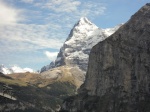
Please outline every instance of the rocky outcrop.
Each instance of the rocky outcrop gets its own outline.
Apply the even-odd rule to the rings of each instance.
[[[90,55],[87,74],[86,79],[84,83],[79,90],[79,95],[66,99],[62,108],[70,112],[79,112],[77,111],[84,112],[150,112],[150,3],[148,3],[132,16],[131,19],[116,32],[104,41],[99,43],[92,48]]]
[[[59,67],[57,67],[49,70],[45,72],[42,72],[41,74],[42,78],[51,80],[52,81],[58,81],[69,82],[76,86],[78,88],[79,88],[81,84],[82,84],[84,79],[83,78],[83,71],[81,70],[77,67],[61,66]]]
[[[45,72],[43,71],[48,71],[50,69],[55,68],[55,63],[52,61],[49,65],[43,66],[40,71],[40,73]]]

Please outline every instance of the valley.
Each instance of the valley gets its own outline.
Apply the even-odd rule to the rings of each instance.
[[[150,3],[147,3],[142,7],[133,15],[130,18],[126,23],[122,23],[110,28],[100,28],[93,23],[86,17],[80,17],[72,28],[66,23],[63,27],[52,23],[45,26],[39,25],[41,32],[34,31],[35,24],[31,23],[33,29],[29,31],[39,34],[41,37],[34,34],[32,35],[28,35],[31,39],[16,36],[14,40],[17,47],[20,45],[20,51],[16,52],[17,57],[13,54],[15,49],[8,47],[6,51],[2,47],[0,55],[7,54],[8,50],[10,55],[15,58],[10,60],[6,59],[7,67],[4,64],[0,63],[0,112],[150,112],[150,75],[149,77],[150,69]],[[9,65],[9,61],[13,63],[16,58],[21,65],[30,63],[37,67],[37,63],[43,64],[47,62],[49,64],[42,67],[36,71],[28,67],[22,68],[17,65]],[[70,31],[67,37],[60,48],[60,39],[63,34],[60,30],[64,31],[65,27],[70,27]],[[27,1],[22,0],[22,1],[16,3],[26,2],[22,4],[38,3],[33,5],[35,7],[39,6],[38,1],[31,0]],[[25,61],[20,59],[20,56],[29,58],[31,56],[30,60]],[[61,1],[51,1],[59,6]],[[51,28],[58,31],[56,32],[51,32]],[[81,5],[77,1],[72,4]],[[45,4],[44,6],[52,6],[51,4]],[[61,36],[59,38],[54,36],[53,34]],[[0,41],[0,44],[5,45],[5,43]],[[67,13],[69,13],[74,9],[70,9]],[[62,10],[54,10],[58,13]],[[15,26],[17,24],[11,24],[11,27]],[[40,10],[46,11],[45,7]],[[59,18],[55,19],[59,23]],[[46,29],[48,33],[42,31]],[[88,5],[88,7],[92,7],[92,5]],[[47,34],[50,38],[46,38]],[[2,58],[1,62],[5,62]],[[0,5],[3,4],[0,0]],[[107,19],[110,18],[107,14]],[[116,18],[111,18],[112,21]],[[49,63],[46,58],[49,58]],[[19,27],[21,29],[21,22]],[[26,56],[24,52],[28,53]],[[97,15],[98,13],[92,13]],[[10,33],[6,33],[7,36]],[[15,33],[18,35],[21,33]],[[56,48],[52,47],[50,46],[55,46]],[[36,12],[37,14],[41,12]],[[42,37],[40,34],[42,32]],[[32,43],[29,47],[28,45]],[[53,10],[53,8],[49,7]]]

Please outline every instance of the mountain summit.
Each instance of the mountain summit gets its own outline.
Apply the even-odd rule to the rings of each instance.
[[[82,25],[83,24],[87,23],[88,24],[94,24],[85,17],[81,17],[79,21],[78,20],[78,24]]]
[[[99,28],[94,24],[87,19],[86,17],[82,17],[74,26],[70,32],[69,36],[68,37],[61,48],[57,56],[56,60],[49,65],[42,68],[41,71],[42,72],[46,71],[50,69],[58,67],[65,66],[73,68],[76,68],[76,71],[80,71],[80,76],[78,72],[78,74],[74,75],[79,80],[82,82],[83,82],[85,77],[85,73],[87,69],[89,55],[91,48],[99,42],[104,40],[105,39],[110,35],[116,31],[120,26],[120,25],[114,28],[104,29]],[[49,74],[48,72],[47,74]]]
[[[74,26],[65,42],[62,48],[61,48],[56,60],[55,63],[56,66],[60,66],[65,64],[66,65],[73,66],[78,65],[82,70],[86,70],[87,67],[88,55],[90,51],[90,49],[94,44],[95,46],[94,41],[96,41],[100,36],[103,39],[107,38],[106,37],[102,35],[102,30],[99,29],[95,24],[91,23],[88,19],[84,17],[85,18],[81,18]]]

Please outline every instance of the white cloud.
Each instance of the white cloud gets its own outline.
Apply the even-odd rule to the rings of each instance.
[[[102,14],[106,8],[107,7],[103,6],[105,5],[99,2],[86,1],[72,0],[48,0],[43,2],[42,1],[38,2],[36,2],[35,1],[34,6],[40,7],[41,9],[45,8],[43,9],[49,9],[55,12],[60,14],[65,13],[67,14],[72,13],[75,15],[73,16],[86,15],[84,16],[92,15],[96,15],[94,16]]]
[[[105,5],[99,2],[89,1],[70,0],[69,0],[48,0],[44,2],[35,2],[34,5],[35,6],[42,10],[43,10],[44,7],[44,13],[48,12],[47,16],[44,20],[48,22],[49,21],[60,24],[61,25],[66,28],[70,28],[74,23],[82,17],[84,16],[87,17],[92,20],[94,18],[96,18],[96,16],[99,16],[103,14],[106,9]]]
[[[37,47],[33,47],[38,49],[41,48],[54,48],[59,49],[69,33],[69,30],[78,19],[83,16],[87,16],[91,18],[90,19],[95,17],[95,16],[103,14],[105,9],[106,9],[102,4],[93,2],[86,1],[86,2],[75,0],[48,0],[44,1],[40,0],[36,1],[32,0],[22,0],[20,1],[25,2],[34,3],[30,5],[35,5],[40,4],[37,6],[40,6],[39,9],[44,7],[45,8],[50,9],[58,13],[49,12],[45,15],[42,13],[47,13],[41,9],[40,12],[37,10],[30,10],[26,9],[27,14],[32,14],[28,15],[28,20],[25,21],[33,21],[31,22],[37,21],[37,16],[40,21],[46,22],[46,25],[38,25],[38,23],[34,24],[18,24],[17,22],[21,19],[18,10],[7,5],[2,2],[0,2],[0,6],[2,10],[0,10],[0,15],[2,15],[0,18],[0,24],[16,23],[14,26],[10,25],[0,26],[0,39],[3,40],[12,40],[13,44],[17,43],[17,48],[15,46],[14,49],[21,49],[28,44],[28,46],[23,49],[28,49],[29,47],[32,51],[33,45]],[[18,42],[22,43],[21,47],[19,47]],[[3,13],[3,9],[6,10],[6,13]],[[41,13],[44,15],[42,17]],[[33,13],[37,12],[34,15]],[[31,15],[33,15],[35,16],[31,16]],[[10,48],[13,49],[13,47]],[[74,13],[71,12],[73,11]],[[31,17],[36,17],[34,18]]]
[[[5,3],[3,3],[5,2],[1,0],[0,3],[0,9],[1,7],[0,12],[0,25],[2,25],[16,23],[22,20],[23,19],[20,14],[21,12],[21,10],[18,10],[10,6],[9,6]]]
[[[47,48],[58,49],[61,47],[63,42],[64,42],[64,38],[61,39],[62,35],[64,37],[62,32],[61,35],[58,33],[56,33],[57,31],[60,27],[56,25],[36,25],[32,24],[28,25],[22,24],[17,24],[15,25],[10,25],[3,27],[5,26],[0,26],[0,35],[1,42],[0,40],[1,47],[0,45],[1,52],[2,50],[13,51],[27,51],[31,50],[30,51],[34,50]],[[4,48],[6,49],[3,49]]]
[[[30,51],[34,50],[47,48],[58,49],[61,47],[64,41],[67,37],[71,28],[78,19],[83,16],[88,16],[91,18],[95,17],[97,15],[104,13],[105,8],[102,4],[86,1],[88,2],[81,2],[77,0],[49,0],[45,1],[41,0],[36,1],[32,0],[22,0],[22,2],[34,3],[29,5],[34,6],[38,3],[40,7],[38,8],[41,10],[27,10],[26,8],[26,13],[29,15],[23,15],[26,17],[28,16],[27,21],[33,21],[31,22],[37,21],[37,17],[40,21],[46,22],[45,24],[41,25],[37,24],[39,23],[27,24],[23,23],[21,24],[17,23],[20,16],[16,9],[11,7],[11,8],[7,5],[3,3],[1,4],[4,8],[1,9],[8,9],[13,12],[14,12],[14,16],[8,17],[9,18],[15,18],[13,19],[7,20],[4,22],[4,18],[1,22],[6,23],[10,23],[13,22],[17,24],[13,25],[8,24],[4,26],[0,26],[0,37],[1,41],[0,42],[4,46],[0,46],[2,48],[7,48],[8,51],[19,51],[25,51],[30,50]],[[43,7],[60,13],[48,12],[44,12],[42,9]],[[2,16],[3,17],[7,16],[9,14]],[[73,13],[69,11],[74,11],[74,13]],[[35,15],[33,16],[30,15]]]
[[[33,0],[21,0],[21,2],[28,3],[33,3],[35,1]]]
[[[51,0],[48,2],[43,6],[41,7],[46,8],[48,8],[57,12],[72,12],[77,11],[78,6],[82,3],[80,1],[70,0]]]
[[[59,52],[53,52],[45,51],[44,53],[51,61],[55,59],[58,53]]]
[[[85,15],[84,14],[86,15],[84,16],[88,16],[88,15],[92,16],[96,16],[104,14],[105,9],[106,11],[106,6],[105,8],[104,4],[92,2],[86,2],[85,4],[85,2],[81,5],[83,5],[81,9],[82,9],[81,12],[81,14]]]

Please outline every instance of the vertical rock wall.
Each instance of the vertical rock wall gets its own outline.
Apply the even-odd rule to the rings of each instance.
[[[73,112],[81,111],[82,112],[150,112],[150,2],[143,7],[134,15],[131,18],[128,22],[124,25],[115,33],[111,36],[105,40],[99,43],[95,46],[92,49],[89,60],[88,69],[85,82],[79,90],[79,95],[69,98],[64,102],[63,109]]]

